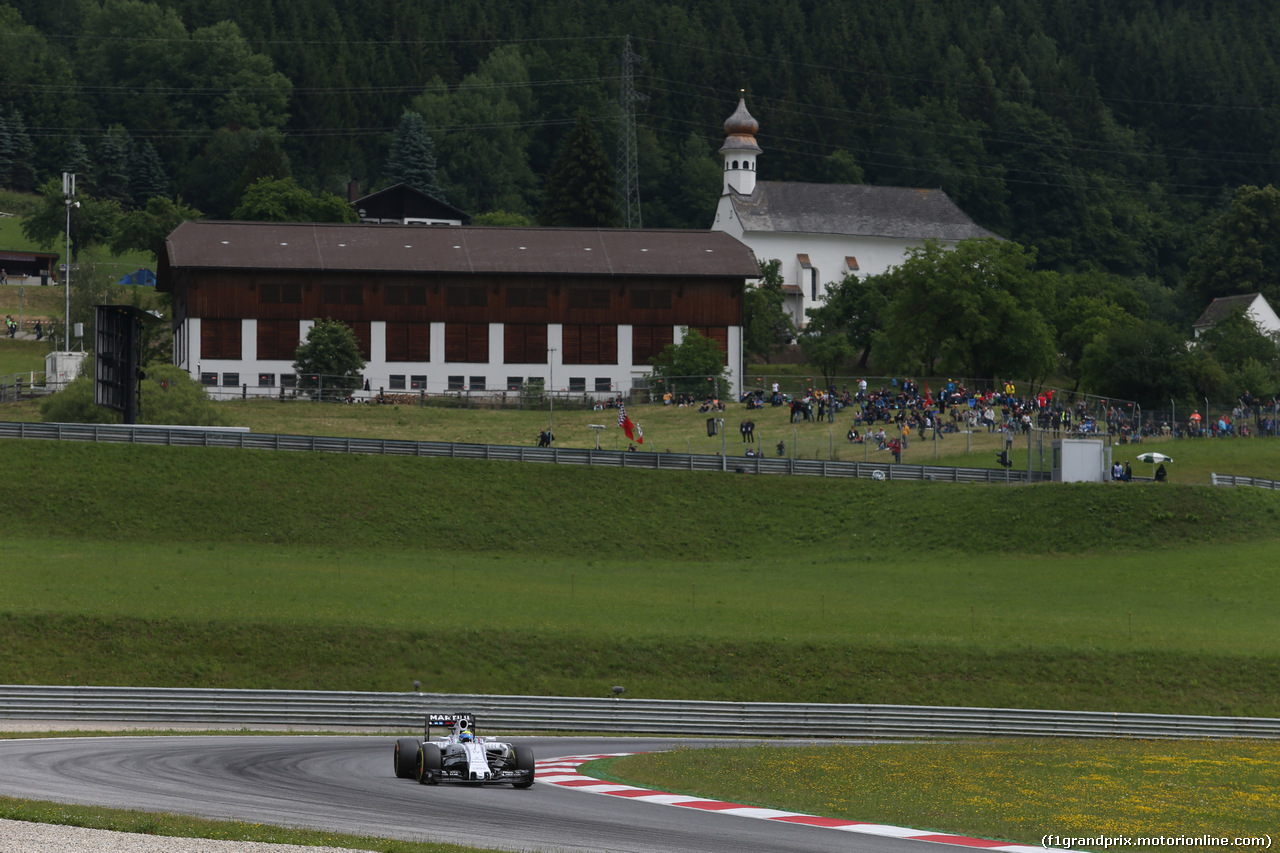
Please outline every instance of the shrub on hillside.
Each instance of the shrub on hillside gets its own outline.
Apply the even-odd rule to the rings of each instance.
[[[226,419],[209,398],[204,388],[180,368],[170,364],[154,363],[145,369],[145,378],[141,384],[137,423],[202,426],[225,425]],[[94,403],[94,377],[83,374],[61,391],[41,401],[41,417],[44,422],[118,424],[122,422],[121,413]]]

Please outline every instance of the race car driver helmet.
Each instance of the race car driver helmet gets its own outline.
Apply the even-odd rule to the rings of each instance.
[[[460,733],[459,738],[461,742],[471,742],[474,740],[474,736],[470,730],[464,729]]]

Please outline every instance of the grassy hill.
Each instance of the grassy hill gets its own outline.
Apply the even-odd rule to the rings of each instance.
[[[4,441],[0,453],[9,499],[0,508],[7,563],[0,609],[0,642],[24,653],[0,658],[0,681],[401,690],[420,678],[425,690],[602,695],[615,683],[643,697],[888,702],[1277,715],[1280,700],[1270,688],[1279,674],[1275,523],[1280,497],[1270,492],[1178,486],[974,486],[613,470],[438,460]]]

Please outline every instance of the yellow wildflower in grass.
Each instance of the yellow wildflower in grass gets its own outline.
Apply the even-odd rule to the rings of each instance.
[[[684,750],[621,759],[612,764],[611,774],[637,784],[782,809],[1037,844],[1044,834],[1066,836],[1129,835],[1244,836],[1275,832],[1275,816],[1280,813],[1280,744],[1262,741],[1158,741],[1047,739],[1003,739],[905,744]]]

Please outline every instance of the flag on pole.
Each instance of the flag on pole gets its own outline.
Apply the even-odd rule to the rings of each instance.
[[[625,434],[629,440],[635,440],[634,429],[634,424],[627,415],[625,405],[620,403],[619,407],[618,426],[622,428]]]

